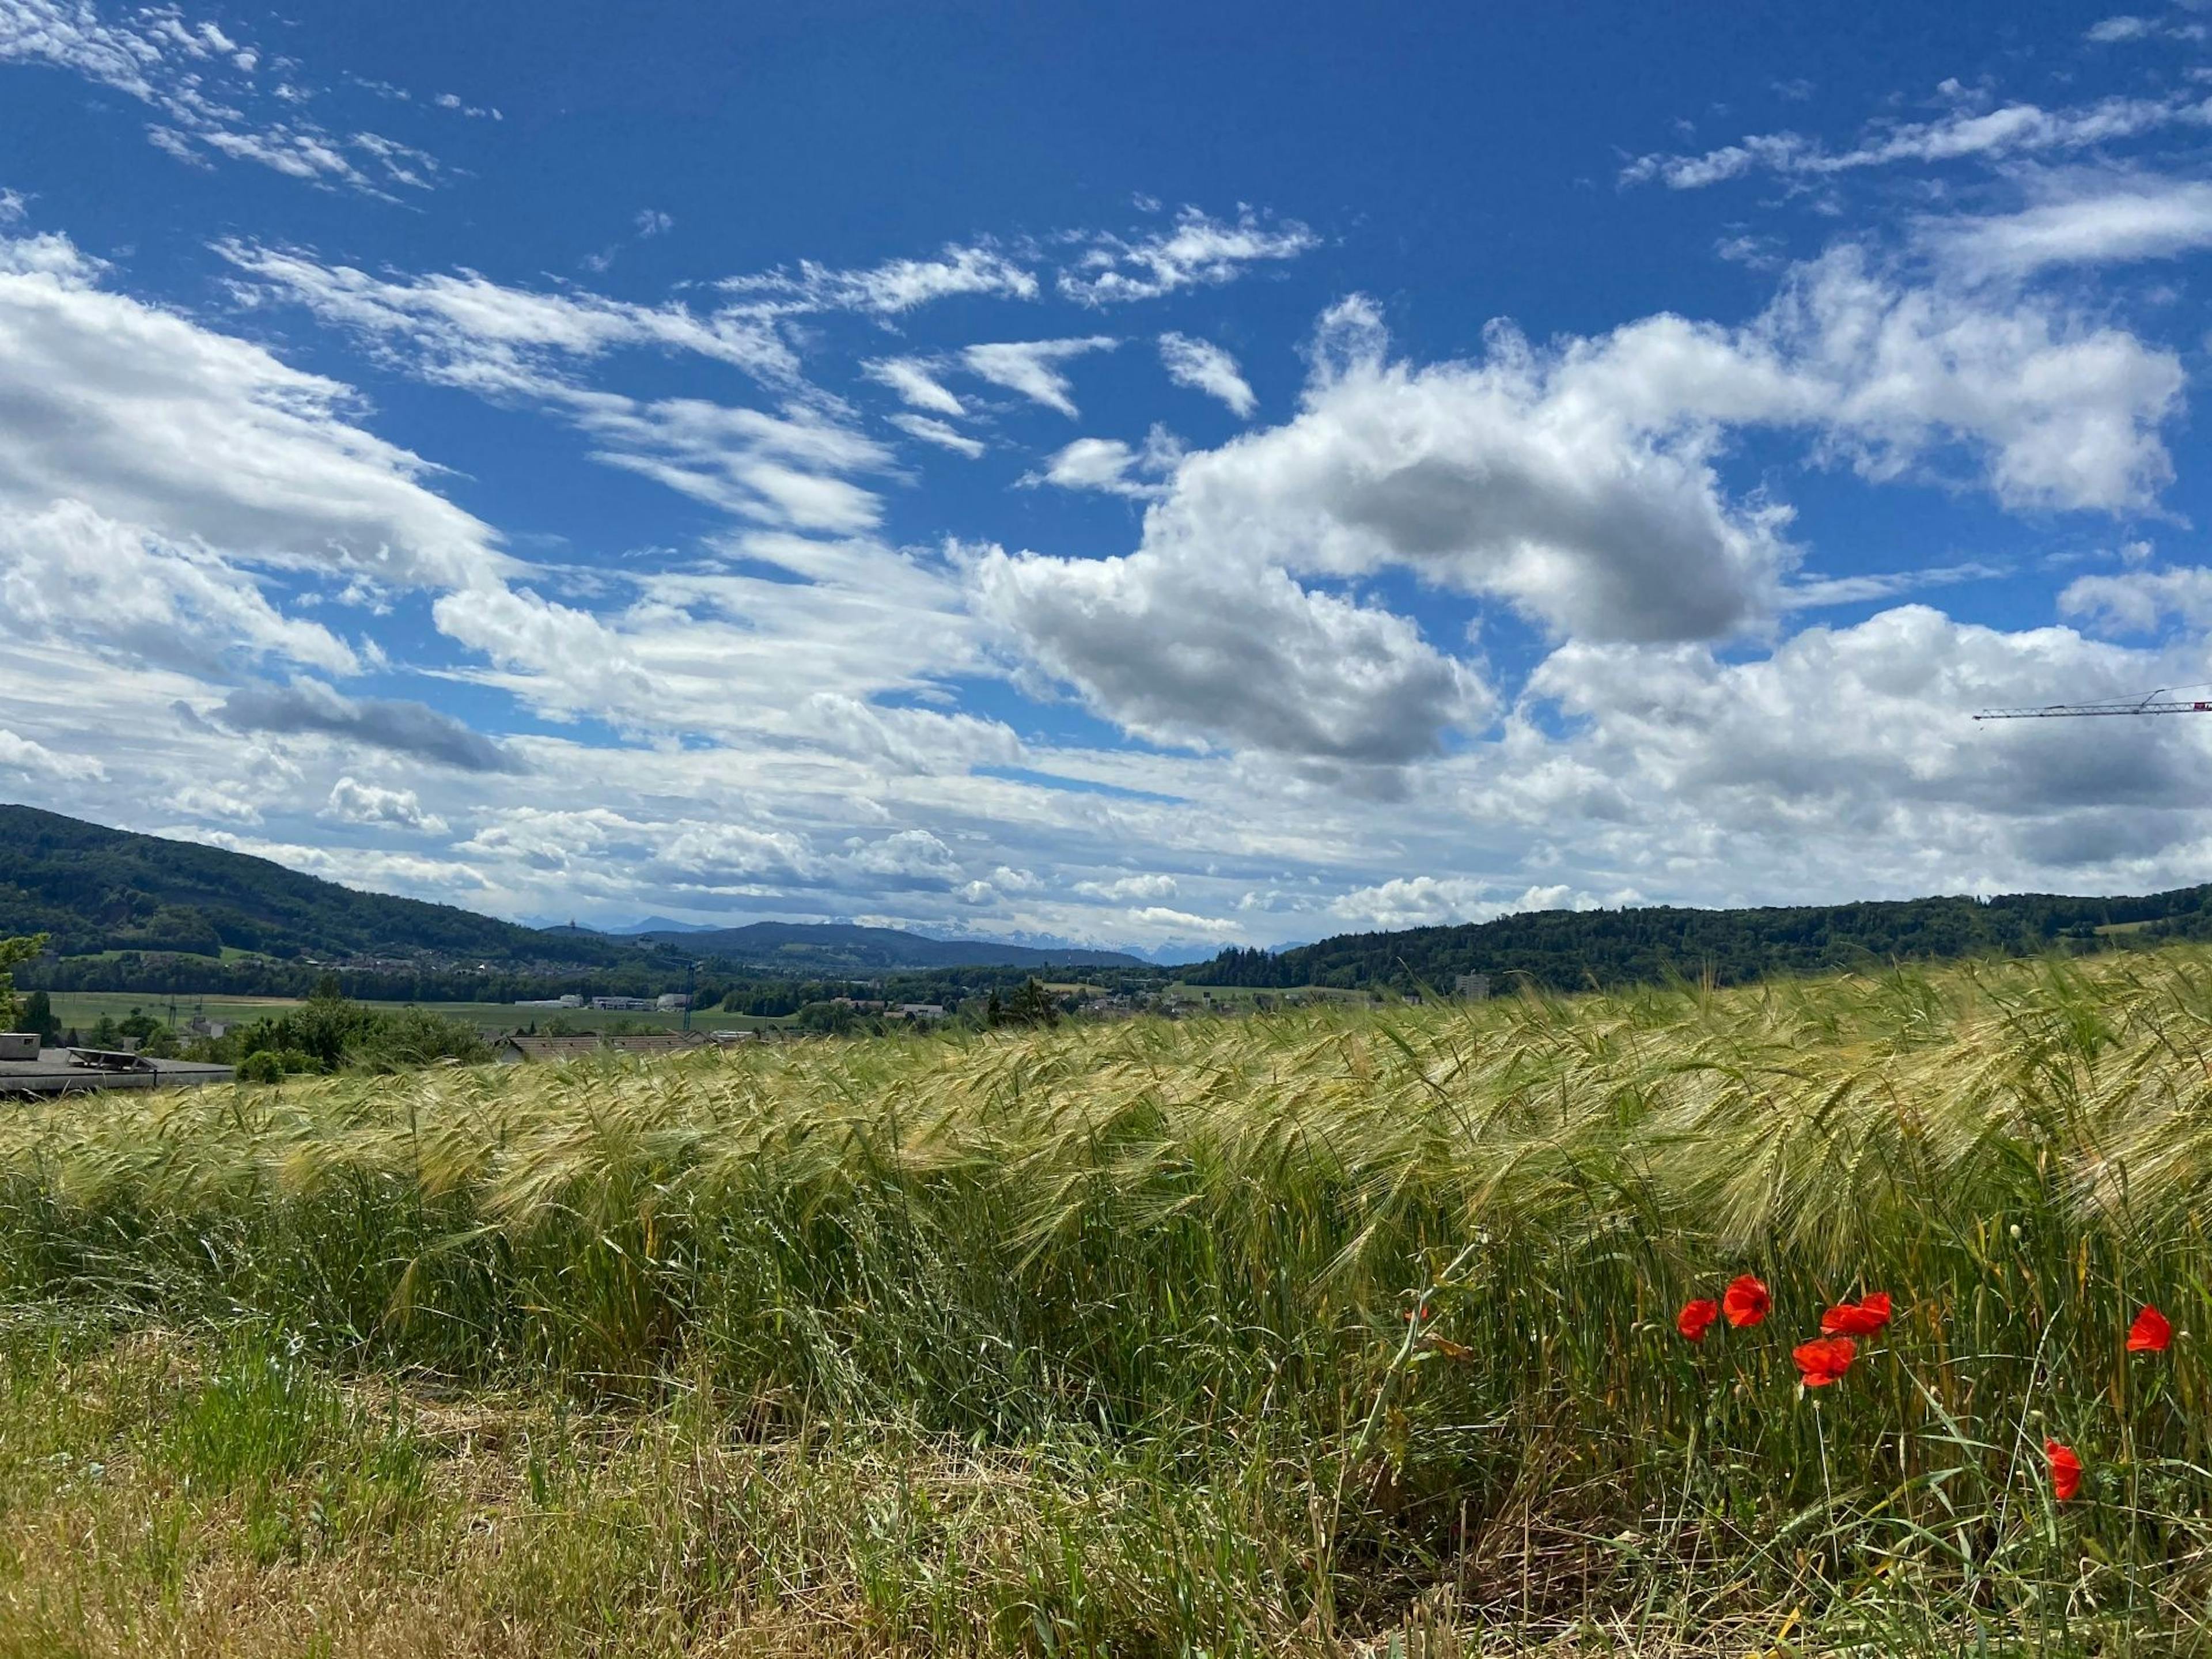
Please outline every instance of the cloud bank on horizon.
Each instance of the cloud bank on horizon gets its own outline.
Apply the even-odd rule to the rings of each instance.
[[[0,1],[0,796],[510,916],[854,919],[957,933],[1192,951],[1574,905],[1814,902],[1939,891],[2137,890],[2212,879],[2212,723],[1977,727],[1978,707],[2103,698],[2212,680],[2212,567],[2198,549],[2212,459],[2192,406],[2212,325],[2212,31],[2199,9],[2081,17],[2025,40],[2008,9],[1960,8],[1901,83],[1872,19],[1760,45],[1620,7],[1616,29],[1473,18],[1415,22],[1347,56],[1328,10],[1251,13],[1253,53],[1225,87],[1166,9],[1013,47],[947,31],[864,50],[798,24],[760,69],[748,24],[702,6],[690,46],[539,11],[546,51],[515,52],[503,2],[422,43],[249,12]]]

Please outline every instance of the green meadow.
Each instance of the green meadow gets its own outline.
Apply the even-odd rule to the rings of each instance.
[[[9,1107],[0,1129],[0,1655],[2168,1654],[2204,1651],[2212,1581],[2212,956],[2187,948],[2083,960],[1915,970],[1751,988],[1136,1021],[949,1037],[819,1041],[635,1064],[465,1069]],[[1808,1387],[1796,1358],[1832,1309],[1883,1291],[1892,1307]],[[1748,1275],[1764,1286],[1764,1319],[1682,1334],[1681,1310]],[[2169,1346],[2126,1343],[2146,1305],[2171,1322]]]

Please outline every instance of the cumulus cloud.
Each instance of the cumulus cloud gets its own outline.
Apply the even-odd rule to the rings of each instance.
[[[1147,550],[1102,561],[1058,559],[991,550],[976,562],[972,575],[977,605],[1047,677],[1073,686],[1094,710],[1139,736],[1169,744],[1204,747],[1218,743],[1353,765],[1398,765],[1440,751],[1446,732],[1484,717],[1491,696],[1472,667],[1434,649],[1409,619],[1333,594],[1304,589],[1285,573]]]
[[[983,343],[969,346],[961,353],[961,360],[969,373],[1073,418],[1079,412],[1072,397],[1072,385],[1058,365],[1085,354],[1113,349],[1120,343],[1112,337],[1088,337],[1026,342]]]
[[[102,763],[90,756],[60,753],[0,726],[0,768],[29,776],[70,781],[104,781],[107,774]]]
[[[1759,660],[1725,663],[1704,647],[1569,643],[1532,676],[1529,694],[1587,725],[1573,746],[1579,758],[1615,780],[1633,805],[1621,829],[1592,838],[1651,870],[1725,869],[1731,846],[1760,848],[1771,883],[1801,876],[1865,890],[1998,890],[2021,870],[2075,867],[2195,841],[2212,791],[2203,738],[2185,722],[2149,723],[2118,744],[2094,722],[1977,723],[1970,716],[1983,708],[2117,699],[2197,677],[2172,661],[2050,628],[2013,633],[1960,623],[1923,606],[1900,606],[1847,629],[1807,629]]]
[[[1086,896],[1115,902],[1136,899],[1155,900],[1176,896],[1179,884],[1173,876],[1162,873],[1149,873],[1118,878],[1110,881],[1089,880],[1076,884],[1073,890]]]
[[[411,790],[395,790],[362,782],[349,775],[339,777],[333,786],[321,817],[357,825],[390,826],[423,835],[444,835],[449,828],[444,819],[423,809],[416,793]]]
[[[1233,222],[1217,220],[1191,206],[1180,212],[1172,228],[1130,240],[1109,235],[1098,236],[1073,269],[1063,270],[1057,280],[1060,293],[1093,307],[1153,299],[1195,285],[1218,285],[1234,281],[1255,263],[1292,259],[1320,245],[1318,237],[1296,221],[1271,224],[1245,209]]]
[[[1027,474],[1018,482],[1026,486],[1048,484],[1064,489],[1120,495],[1134,499],[1154,499],[1167,492],[1163,479],[1171,472],[1183,453],[1181,445],[1162,427],[1154,426],[1140,450],[1121,441],[1084,437],[1065,447],[1050,458],[1043,471]]]
[[[2058,596],[2061,614],[2075,617],[2099,632],[2112,635],[2152,632],[2169,617],[2179,618],[2197,630],[2212,627],[2212,569],[2199,565],[2162,569],[2128,571],[2118,574],[2083,576],[2070,583]]]
[[[319,734],[470,774],[514,774],[524,769],[519,760],[495,744],[454,720],[423,704],[406,701],[349,698],[314,680],[299,679],[286,686],[252,685],[234,689],[214,712],[214,718],[232,730],[282,735]]]
[[[867,878],[895,888],[951,889],[958,884],[963,875],[956,858],[942,840],[927,830],[902,830],[872,842],[855,841],[842,862],[844,869],[853,876]]]
[[[1101,561],[989,552],[971,568],[976,605],[1030,671],[1072,687],[1103,717],[1152,740],[1395,764],[1441,750],[1447,732],[1486,717],[1489,702],[1473,669],[1434,650],[1404,618],[1306,584],[1313,577],[1354,580],[1393,568],[1505,603],[1558,638],[1627,644],[1721,640],[1760,631],[1817,590],[1792,590],[1788,507],[1727,489],[1720,466],[1729,431],[1765,426],[1807,433],[1817,454],[1877,481],[1917,474],[1960,457],[2006,506],[2130,510],[2148,505],[2171,471],[2158,427],[2179,404],[2179,364],[2118,330],[2018,295],[1989,303],[1948,289],[1907,286],[1850,246],[1793,271],[1769,310],[1736,330],[1659,315],[1595,337],[1537,345],[1495,324],[1480,359],[1419,366],[1391,360],[1377,311],[1355,297],[1322,319],[1300,413],[1286,424],[1180,460],[1159,487],[1140,482],[1127,445],[1090,439],[1060,452],[1043,477],[1063,484],[1156,495],[1136,553]]]
[[[1220,400],[1240,417],[1249,416],[1256,405],[1256,397],[1242,375],[1233,356],[1217,345],[1173,331],[1160,336],[1159,347],[1163,362],[1172,380]]]

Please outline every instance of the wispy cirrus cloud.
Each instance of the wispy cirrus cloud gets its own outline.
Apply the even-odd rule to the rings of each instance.
[[[1956,106],[1927,121],[1877,123],[1848,149],[1832,150],[1818,139],[1789,131],[1750,136],[1701,154],[1650,153],[1632,159],[1620,173],[1624,185],[1657,182],[1674,190],[1696,190],[1760,172],[1806,179],[1905,163],[2066,154],[2167,128],[2212,126],[2212,100],[2195,92],[2154,97],[2114,96],[2082,105],[2051,110],[2022,100],[1993,106],[1948,82],[1944,88]]]
[[[2198,179],[2124,173],[2070,173],[2039,182],[2043,199],[2014,213],[1936,220],[1923,225],[1922,240],[1944,258],[1973,276],[2023,276],[2051,266],[2114,264],[2144,259],[2172,258],[2212,245],[2212,184]]]
[[[1158,342],[1163,363],[1173,381],[1218,399],[1240,417],[1250,416],[1256,405],[1256,396],[1243,375],[1233,355],[1211,343],[1172,331],[1162,335]]]
[[[434,187],[442,169],[437,159],[420,149],[369,131],[337,131],[300,113],[309,95],[297,86],[264,72],[262,51],[209,20],[193,20],[173,4],[109,13],[85,0],[0,0],[0,63],[40,64],[69,71],[140,101],[154,113],[147,130],[149,143],[190,165],[208,166],[212,156],[249,161],[308,182],[385,196],[398,189],[421,191]]]
[[[1247,208],[1233,221],[1220,221],[1192,206],[1183,209],[1170,229],[1131,238],[1101,234],[1091,237],[1089,249],[1056,279],[1061,295],[1092,307],[1156,299],[1192,286],[1224,284],[1236,280],[1255,264],[1293,259],[1319,246],[1319,239],[1309,228],[1295,221],[1269,222]]]
[[[968,295],[1033,301],[1040,292],[1039,280],[1025,265],[992,246],[949,244],[934,257],[895,258],[868,267],[842,269],[802,259],[794,270],[726,279],[720,285],[726,292],[756,297],[787,311],[847,310],[892,318],[945,299]]]
[[[959,361],[970,374],[1073,418],[1079,413],[1073,401],[1072,383],[1059,365],[1083,356],[1118,347],[1119,340],[1110,336],[1091,336],[1022,342],[980,343],[968,346],[959,354]]]

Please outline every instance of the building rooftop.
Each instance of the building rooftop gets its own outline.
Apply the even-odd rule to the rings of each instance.
[[[36,1060],[0,1060],[0,1096],[46,1095],[102,1090],[191,1087],[233,1082],[235,1070],[228,1066],[131,1055],[102,1055],[96,1061],[88,1058],[94,1051],[41,1048]]]

